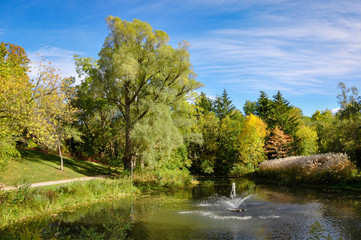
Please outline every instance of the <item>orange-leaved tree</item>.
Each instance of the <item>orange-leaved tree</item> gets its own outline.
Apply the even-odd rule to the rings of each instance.
[[[267,142],[266,147],[266,151],[270,156],[272,158],[280,158],[289,156],[292,152],[292,145],[293,141],[292,137],[284,133],[282,129],[280,127],[276,126],[271,132],[269,141]]]

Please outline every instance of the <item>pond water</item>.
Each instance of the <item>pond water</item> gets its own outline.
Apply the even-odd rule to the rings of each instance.
[[[128,237],[135,239],[341,239],[361,239],[361,199],[358,193],[312,190],[276,186],[258,185],[251,181],[239,179],[237,180],[216,180],[202,181],[198,186],[185,190],[103,203],[77,209],[73,212],[65,212],[40,223],[50,228],[66,229],[67,234],[78,235],[81,229],[92,229],[89,234],[93,231],[119,231],[119,226],[114,225],[115,222],[122,222],[122,227],[127,230]]]

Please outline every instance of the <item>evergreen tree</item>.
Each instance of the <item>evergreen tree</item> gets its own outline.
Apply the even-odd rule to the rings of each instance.
[[[213,101],[209,98],[206,95],[203,91],[202,91],[198,101],[196,104],[196,108],[199,118],[199,114],[205,114],[212,111],[213,109]]]
[[[263,91],[260,92],[260,96],[258,99],[256,107],[256,115],[259,117],[269,125],[270,123],[271,110],[272,108],[271,103],[272,103],[270,99],[268,98],[267,94]]]
[[[257,115],[257,102],[253,101],[251,101],[247,100],[244,105],[243,110],[246,116],[251,115],[249,114]]]
[[[214,104],[214,111],[219,119],[221,120],[227,116],[231,116],[235,113],[234,112],[236,109],[227,93],[226,89],[225,88],[221,96],[217,96],[215,101]]]
[[[296,113],[292,111],[294,107],[292,106],[288,100],[283,97],[280,91],[278,91],[276,95],[273,96],[273,100],[271,104],[272,109],[271,110],[271,117],[269,124],[269,129],[273,129],[277,126],[283,129],[284,132],[288,135],[295,136],[295,134],[298,129],[300,123],[297,115]]]

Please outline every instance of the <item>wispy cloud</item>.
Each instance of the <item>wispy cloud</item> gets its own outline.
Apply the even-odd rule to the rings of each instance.
[[[361,11],[356,9],[361,9],[361,5],[355,3],[342,5],[334,3],[329,6],[316,4],[311,8],[298,4],[298,8],[291,9],[282,16],[270,12],[265,15],[256,16],[253,20],[260,24],[245,26],[236,24],[231,27],[210,31],[203,36],[191,39],[192,60],[199,76],[209,75],[213,78],[217,77],[220,82],[226,82],[238,86],[246,84],[248,88],[256,90],[283,90],[296,95],[309,94],[329,94],[330,86],[333,90],[339,81],[343,81],[345,77],[350,78],[358,78],[361,74]],[[304,11],[302,15],[298,12],[307,8],[311,11]],[[313,11],[321,11],[318,15],[313,15]],[[278,7],[278,12],[286,10]],[[261,22],[265,17],[268,22]]]
[[[75,67],[73,56],[75,54],[79,54],[81,53],[75,51],[63,49],[55,47],[46,46],[33,52],[29,52],[29,57],[33,64],[39,61],[39,56],[45,58],[45,60],[52,62],[52,66],[59,70],[62,76],[65,77],[75,77],[76,79],[76,84],[80,84],[80,79],[78,79],[78,76],[76,72]],[[30,74],[30,77],[35,77],[36,72],[32,71]]]

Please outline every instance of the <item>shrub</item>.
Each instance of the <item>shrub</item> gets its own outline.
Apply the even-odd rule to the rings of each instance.
[[[134,181],[136,185],[147,191],[148,190],[156,188],[181,188],[187,186],[191,184],[192,178],[188,170],[184,169],[172,169],[162,168],[164,169],[152,170],[147,170],[137,171],[134,175]]]
[[[243,176],[250,173],[254,172],[254,166],[250,163],[246,165],[245,165],[241,163],[235,163],[231,169],[229,176],[232,177],[238,177]]]

